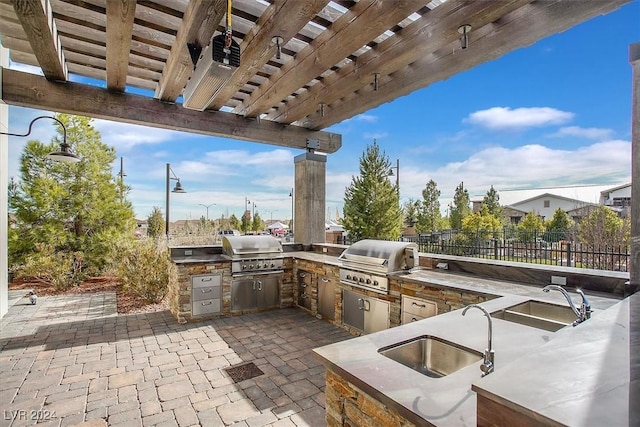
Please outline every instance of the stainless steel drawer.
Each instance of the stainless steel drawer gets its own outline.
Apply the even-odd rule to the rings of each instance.
[[[221,274],[211,274],[209,275],[202,275],[192,276],[192,286],[193,288],[210,286],[215,285],[220,286],[221,284],[222,278]]]
[[[218,297],[218,299],[212,299],[197,301],[192,302],[192,316],[205,315],[205,314],[218,313],[221,311],[221,301]]]
[[[402,313],[409,313],[419,318],[425,318],[437,315],[437,305],[435,302],[429,301],[423,299],[410,297],[403,294],[402,299]]]
[[[220,289],[222,288],[218,285],[208,286],[204,286],[196,287],[194,286],[192,290],[192,300],[193,302],[212,299],[220,299],[221,295]]]

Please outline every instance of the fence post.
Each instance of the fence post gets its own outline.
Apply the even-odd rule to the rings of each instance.
[[[494,259],[496,259],[497,261],[499,253],[498,252],[498,239],[494,238],[493,240],[494,246]]]
[[[572,265],[572,255],[571,246],[571,242],[567,242],[567,266],[571,267]]]

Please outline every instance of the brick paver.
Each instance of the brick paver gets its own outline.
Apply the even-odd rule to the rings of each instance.
[[[49,426],[92,426],[109,425],[144,426],[171,425],[180,427],[197,425],[220,426],[235,424],[249,426],[324,426],[324,367],[310,354],[313,348],[350,338],[348,333],[296,309],[285,309],[181,325],[167,311],[130,315],[117,315],[115,293],[105,293],[42,297],[33,306],[19,293],[10,291],[12,305],[0,325],[0,427],[31,425],[37,422]],[[265,374],[235,384],[223,368],[252,361]]]

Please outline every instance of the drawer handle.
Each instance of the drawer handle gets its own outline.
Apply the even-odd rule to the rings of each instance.
[[[205,278],[201,278],[201,281],[204,282],[208,282],[213,280],[213,278],[211,277],[207,277]]]
[[[302,288],[306,288],[308,286],[306,284],[302,284],[301,286]]]
[[[208,293],[213,291],[213,289],[211,288],[207,288],[205,289],[201,289],[201,293]]]
[[[413,322],[417,321],[418,319],[414,317],[412,317],[411,320]]]
[[[412,306],[414,305],[419,307],[422,308],[426,308],[426,304],[419,304],[415,302],[412,302]]]
[[[326,283],[328,283],[330,280],[331,279],[323,278],[322,277],[322,281]]]
[[[210,301],[206,302],[202,302],[201,305],[202,306],[210,305],[213,303]]]
[[[306,277],[306,273],[300,273],[300,277],[304,277],[302,278]]]

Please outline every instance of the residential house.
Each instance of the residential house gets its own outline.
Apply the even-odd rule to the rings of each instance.
[[[600,204],[607,206],[614,210],[622,217],[626,217],[630,214],[631,200],[631,183],[620,185],[600,192]]]
[[[544,220],[548,220],[552,218],[557,209],[561,209],[566,212],[573,221],[579,222],[596,204],[548,193],[543,194],[527,199],[521,201],[505,207],[508,217],[510,223],[517,224],[529,212],[533,212]]]

